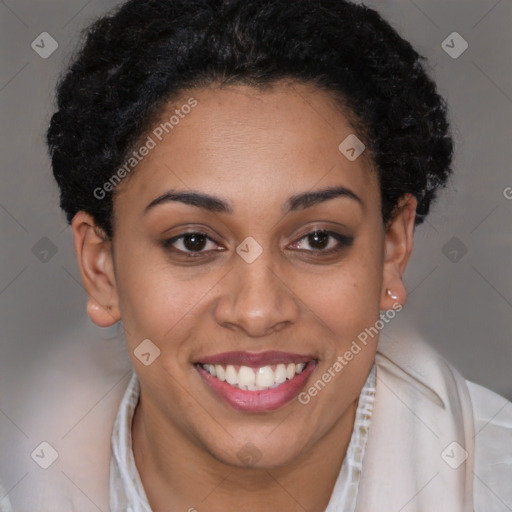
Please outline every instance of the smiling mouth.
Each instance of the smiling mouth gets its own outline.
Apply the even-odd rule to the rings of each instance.
[[[257,353],[246,351],[237,351],[225,352],[198,358],[194,365],[203,381],[214,394],[234,409],[248,413],[265,413],[276,410],[292,402],[308,381],[318,364],[318,357],[314,354],[302,354],[272,350]]]
[[[262,391],[276,388],[284,383],[293,379],[304,371],[310,362],[299,362],[295,363],[282,363],[257,367],[251,367],[243,365],[223,364],[207,364],[199,363],[197,364],[213,377],[222,382],[225,382],[234,388],[246,391]]]

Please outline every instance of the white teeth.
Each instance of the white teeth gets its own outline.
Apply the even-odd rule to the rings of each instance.
[[[226,368],[226,373],[225,371],[226,378],[226,382],[227,382],[232,385],[238,384],[238,378],[237,373],[233,365],[228,365]]]
[[[245,366],[241,366],[238,373],[238,382],[239,386],[254,386],[255,384],[262,385],[256,382],[256,378],[253,370],[249,367]]]
[[[299,363],[301,364],[297,364],[295,368],[295,372],[296,374],[300,374],[303,370],[305,366],[305,363]]]
[[[215,376],[208,368],[206,368],[212,375],[217,377],[219,380],[224,381],[226,380],[224,368],[220,365],[216,365],[214,366],[216,374]],[[210,366],[212,365],[207,365]]]
[[[214,376],[217,376],[215,365],[206,364],[205,367],[210,374]]]
[[[284,364],[278,364],[276,368],[275,375],[275,383],[280,384],[286,381],[287,376],[286,367]]]
[[[256,368],[241,365],[237,371],[234,365],[229,365],[225,366],[218,364],[213,365],[209,364],[202,364],[203,368],[213,376],[237,388],[245,390],[256,391],[275,388],[286,381],[292,379],[303,371],[307,363],[289,363],[287,364],[281,363],[276,365],[274,370],[270,365]]]
[[[266,389],[266,387],[254,385],[255,386],[248,386],[247,390],[254,391],[262,390]]]
[[[266,366],[257,369],[256,376],[256,385],[263,387],[268,387],[274,384],[275,378],[274,372],[270,366]],[[241,367],[240,372],[243,368],[245,367]]]

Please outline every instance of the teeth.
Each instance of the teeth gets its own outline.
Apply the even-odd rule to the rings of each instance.
[[[261,386],[263,384],[256,382],[256,378],[254,372],[251,368],[245,366],[241,366],[238,375],[238,382],[239,386],[253,386],[256,384]]]
[[[219,380],[224,381],[226,380],[225,372],[224,368],[220,365],[206,365],[208,366],[207,371],[218,378]],[[211,369],[209,368],[213,368],[215,373],[209,370]]]
[[[263,387],[269,387],[275,383],[275,376],[274,372],[270,366],[266,366],[257,369],[256,376],[256,385]],[[240,367],[240,373],[241,373],[244,367]]]
[[[286,381],[293,378],[304,370],[306,363],[291,363],[285,364],[281,363],[276,365],[270,366],[269,365],[257,368],[253,368],[246,366],[241,366],[236,369],[234,365],[223,366],[218,364],[214,365],[208,364],[204,364],[201,366],[213,376],[237,388],[245,390],[256,391],[275,388]]]
[[[205,367],[210,374],[214,376],[217,376],[215,365],[206,364]],[[224,377],[223,379],[220,380],[224,380]],[[222,367],[221,369],[223,370]],[[224,372],[223,373],[224,375]]]
[[[278,364],[276,368],[275,375],[275,383],[280,384],[286,381],[287,376],[286,367],[284,364]]]
[[[238,384],[238,376],[236,371],[233,365],[228,365],[226,368],[226,373],[225,371],[226,377],[226,382],[227,382],[232,385]]]

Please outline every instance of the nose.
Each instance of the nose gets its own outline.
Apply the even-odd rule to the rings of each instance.
[[[298,301],[293,295],[292,286],[272,262],[271,255],[265,255],[265,250],[262,255],[250,264],[236,256],[235,267],[226,278],[222,295],[216,303],[215,312],[215,318],[218,324],[229,329],[243,331],[246,336],[253,337],[263,337],[281,330],[287,326],[296,323],[300,311]]]

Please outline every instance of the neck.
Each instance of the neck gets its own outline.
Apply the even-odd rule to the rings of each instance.
[[[353,402],[330,431],[287,465],[266,469],[241,468],[223,463],[178,430],[169,429],[161,422],[155,421],[142,394],[135,412],[132,425],[132,445],[136,465],[153,512],[176,510],[204,512],[220,512],[264,510],[268,512],[295,511],[323,512],[328,504],[351,437],[357,406],[357,400]]]

